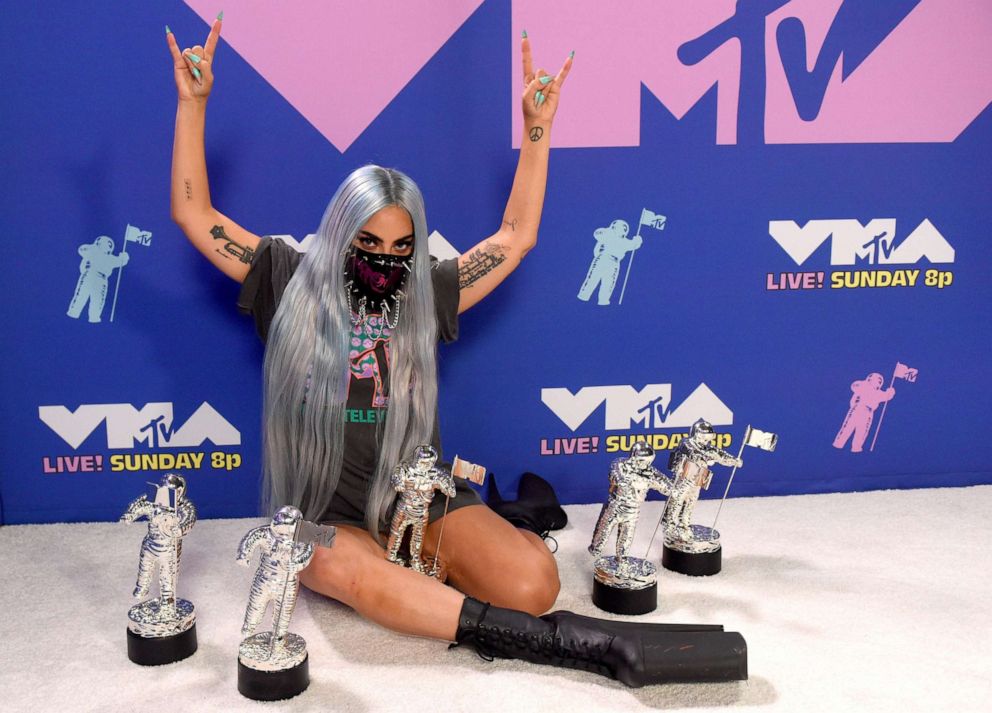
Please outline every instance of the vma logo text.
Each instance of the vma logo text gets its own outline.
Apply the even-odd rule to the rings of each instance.
[[[107,450],[136,450],[141,444],[143,452],[166,448],[199,448],[207,441],[218,447],[241,445],[241,433],[207,402],[203,402],[181,425],[176,426],[173,403],[169,402],[151,402],[138,409],[131,404],[111,404],[81,405],[73,411],[62,404],[38,407],[38,418],[75,451],[83,445],[101,425],[105,425]],[[199,469],[206,455],[202,451],[161,453],[113,454],[106,459],[111,471]],[[102,472],[106,461],[103,454],[45,456],[42,460],[44,473],[87,472]],[[229,470],[238,467],[242,461],[239,453],[211,452],[211,467]]]
[[[912,266],[925,261],[929,265],[954,263],[956,251],[929,219],[925,219],[899,241],[895,218],[875,218],[864,224],[855,219],[811,220],[801,226],[793,220],[773,220],[769,222],[769,234],[797,265],[802,266],[825,245],[829,244],[829,265],[834,266],[864,266],[872,269],[767,273],[766,290],[820,289],[829,285],[830,289],[923,286],[943,288],[953,284],[953,272],[949,270],[913,268],[878,269],[882,267],[899,265]]]
[[[580,388],[574,394],[568,388],[545,388],[541,390],[541,401],[573,432],[587,422],[594,413],[603,407],[604,416],[603,431],[677,429],[686,431],[697,420],[702,417],[715,426],[733,425],[733,411],[704,383],[702,383],[677,406],[673,405],[671,384],[649,384],[640,389],[627,385],[589,386]],[[676,447],[685,432],[673,433],[639,433],[635,435],[598,435],[545,438],[541,440],[541,455],[556,455],[598,453],[602,443],[606,452],[628,451],[635,441],[646,440],[658,451]],[[720,448],[730,444],[730,434],[718,434]]]

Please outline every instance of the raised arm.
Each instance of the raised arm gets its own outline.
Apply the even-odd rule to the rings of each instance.
[[[261,525],[249,531],[242,539],[239,544],[236,557],[236,561],[245,566],[249,565],[252,554],[255,549],[265,539],[269,529],[269,525]]]
[[[171,215],[195,247],[225,274],[239,282],[244,280],[260,238],[242,227],[214,208],[211,204],[205,156],[204,139],[206,105],[213,82],[212,62],[222,23],[218,18],[213,24],[205,43],[180,51],[173,33],[167,31],[167,42],[173,59],[178,98],[171,182]]]
[[[463,312],[487,295],[515,269],[530,249],[536,244],[546,186],[551,127],[558,104],[562,85],[572,65],[572,57],[567,58],[556,76],[552,77],[543,70],[533,71],[530,42],[525,33],[521,43],[524,81],[523,108],[523,134],[516,172],[499,230],[462,255],[458,261],[460,295],[458,312]]]

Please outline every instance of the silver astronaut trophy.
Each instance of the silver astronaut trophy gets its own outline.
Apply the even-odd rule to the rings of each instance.
[[[417,448],[412,458],[397,465],[391,477],[391,484],[397,493],[387,546],[387,559],[398,564],[405,564],[400,551],[407,529],[411,532],[409,543],[409,566],[416,571],[433,576],[438,576],[436,557],[432,566],[422,560],[423,539],[428,523],[430,505],[436,489],[449,497],[455,497],[456,492],[452,474],[445,469],[436,467],[438,454],[431,445],[422,445]]]
[[[276,512],[269,523],[252,529],[240,541],[236,560],[247,567],[256,548],[261,554],[250,591],[249,599],[241,632],[244,637],[239,648],[239,664],[238,689],[244,695],[255,700],[279,700],[292,697],[304,691],[309,685],[308,656],[305,639],[288,630],[300,587],[299,574],[312,560],[317,545],[332,546],[335,531],[333,527],[315,525],[304,520],[300,511],[293,506],[284,506]],[[272,630],[256,633],[270,603],[272,607]]]
[[[669,469],[673,475],[673,484],[661,522],[664,536],[663,566],[670,570],[693,576],[704,576],[718,573],[722,565],[720,535],[714,528],[692,524],[693,511],[702,489],[708,488],[712,479],[710,467],[715,464],[738,467],[743,464],[742,459],[714,446],[715,434],[712,427],[707,421],[700,419],[691,427],[689,436],[681,440],[669,458]]]
[[[615,459],[610,467],[609,499],[602,508],[588,551],[597,557],[594,566],[593,603],[606,611],[621,614],[643,614],[654,610],[657,605],[657,589],[656,568],[650,561],[629,555],[642,504],[651,488],[668,495],[672,483],[652,465],[655,457],[654,450],[645,442],[636,442],[629,457]],[[607,539],[615,527],[616,533],[616,556],[601,556]]]
[[[159,665],[181,660],[193,654],[197,648],[194,606],[190,601],[176,597],[182,541],[197,521],[196,507],[186,497],[186,481],[178,474],[166,474],[155,490],[153,501],[144,495],[132,501],[120,520],[129,524],[141,518],[147,518],[147,532],[141,546],[136,586],[132,597],[145,600],[129,608],[127,629],[128,655],[133,662],[143,665]],[[158,596],[146,599],[152,589],[157,574]]]

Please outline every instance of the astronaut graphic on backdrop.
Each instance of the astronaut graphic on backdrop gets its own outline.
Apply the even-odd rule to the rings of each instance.
[[[599,288],[597,303],[604,306],[609,305],[620,271],[620,263],[625,255],[641,247],[643,240],[640,234],[628,239],[629,225],[625,220],[613,220],[609,227],[600,228],[593,232],[595,240],[594,256],[585,279],[578,294],[579,300],[588,301],[597,287]]]
[[[839,431],[833,442],[834,448],[843,449],[851,437],[851,453],[860,453],[870,430],[875,411],[879,405],[891,400],[895,394],[893,386],[883,390],[884,378],[880,373],[871,373],[863,380],[854,381],[851,385],[852,395],[847,413]]]
[[[78,319],[88,302],[88,322],[93,323],[100,323],[106,300],[109,278],[113,270],[128,264],[129,258],[127,253],[113,255],[115,243],[109,236],[100,236],[93,243],[81,245],[77,250],[82,258],[79,268],[80,273],[75,290],[67,312],[68,316]]]
[[[124,245],[120,254],[114,255],[115,241],[107,235],[98,237],[94,242],[79,246],[78,252],[82,260],[79,267],[80,274],[74,293],[67,311],[69,317],[76,319],[80,317],[84,308],[88,305],[87,316],[90,323],[100,323],[107,299],[109,279],[116,268],[118,272],[117,288],[120,285],[120,272],[130,259],[127,249],[129,242],[148,247],[151,243],[152,233],[128,224],[125,230]],[[112,307],[110,318],[113,322],[114,312]],[[115,287],[114,301],[116,305],[117,291]]]

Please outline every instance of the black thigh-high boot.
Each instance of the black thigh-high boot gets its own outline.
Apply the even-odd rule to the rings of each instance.
[[[490,474],[487,493],[487,503],[491,509],[515,526],[532,531],[545,538],[550,531],[564,528],[567,523],[567,515],[561,505],[551,484],[534,473],[526,472],[521,477],[518,487],[518,499],[513,501],[504,500],[498,490],[495,475]]]
[[[470,644],[484,658],[501,657],[593,672],[618,680],[631,687],[674,682],[715,682],[747,679],[747,645],[740,633],[723,631],[721,625],[656,624],[602,620],[562,611],[536,617],[520,611],[498,608],[466,596],[459,618],[456,640],[458,644]]]

